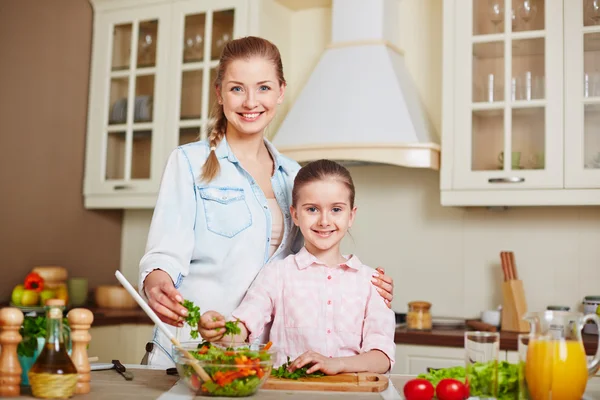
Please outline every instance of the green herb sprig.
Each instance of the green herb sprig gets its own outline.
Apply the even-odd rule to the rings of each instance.
[[[235,320],[237,321],[229,321],[225,323],[225,331],[224,335],[231,335],[232,337],[237,334],[241,334],[241,328],[238,326],[239,320]]]
[[[321,377],[326,375],[321,371],[316,371],[310,374],[307,374],[307,370],[313,365],[308,365],[297,369],[292,372],[291,373],[288,369],[291,364],[290,356],[287,357],[287,362],[283,364],[279,367],[272,370],[271,375],[278,378],[288,379],[292,379],[296,380],[300,378],[307,377]]]
[[[46,338],[47,334],[46,325],[47,327],[47,321],[45,315],[39,315],[35,317],[26,316],[20,329],[19,332],[23,339],[17,346],[17,355],[24,357],[33,357],[38,347],[38,338]],[[69,330],[69,326],[67,318],[63,318],[63,330],[67,333]]]
[[[201,317],[200,308],[193,303],[194,302],[187,300],[183,300],[182,306],[188,310],[188,314],[184,321],[191,327],[190,335],[193,339],[197,339],[199,335],[198,329],[198,325]]]

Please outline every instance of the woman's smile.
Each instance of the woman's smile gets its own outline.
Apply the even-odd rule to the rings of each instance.
[[[249,122],[253,122],[257,120],[264,112],[265,111],[260,111],[262,112],[242,113],[237,113],[241,118],[244,121]]]

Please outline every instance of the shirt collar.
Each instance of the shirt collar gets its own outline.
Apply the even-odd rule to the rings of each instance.
[[[272,143],[265,138],[263,138],[264,142],[274,161],[274,169],[277,170],[281,169],[284,172],[289,175],[292,171],[286,168],[287,163],[285,163],[283,157],[275,147]],[[224,136],[217,146],[215,151],[218,159],[222,159],[227,158],[231,162],[238,163],[239,161],[231,149],[227,141],[226,136]]]
[[[297,265],[300,270],[305,269],[314,264],[325,265],[325,264],[307,250],[306,247],[302,247],[302,249],[294,256]],[[356,270],[360,270],[363,265],[361,261],[354,255],[350,255],[345,263],[338,264],[339,267],[345,266],[351,269]]]

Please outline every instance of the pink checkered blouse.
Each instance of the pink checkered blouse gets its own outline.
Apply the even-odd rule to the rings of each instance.
[[[375,349],[382,351],[389,359],[392,367],[395,360],[395,345],[394,341],[395,321],[394,312],[385,305],[384,301],[370,281],[375,270],[361,263],[357,256],[351,256],[345,263],[333,268],[327,266],[303,248],[298,253],[268,264],[260,272],[237,309],[233,311],[232,316],[244,322],[250,333],[249,341],[253,341],[262,334],[267,324],[272,321],[270,339],[277,354],[274,367],[286,363],[288,355],[292,360],[309,349],[330,357],[352,356]]]

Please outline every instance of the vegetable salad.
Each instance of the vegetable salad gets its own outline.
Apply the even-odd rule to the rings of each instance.
[[[177,365],[180,375],[192,389],[205,396],[217,396],[240,397],[249,396],[255,393],[271,372],[272,364],[271,354],[268,350],[270,345],[260,346],[260,350],[254,350],[247,346],[235,347],[222,347],[206,342],[198,344],[197,349],[190,352],[210,377],[212,381],[203,382],[198,376],[191,364],[180,355]]]

